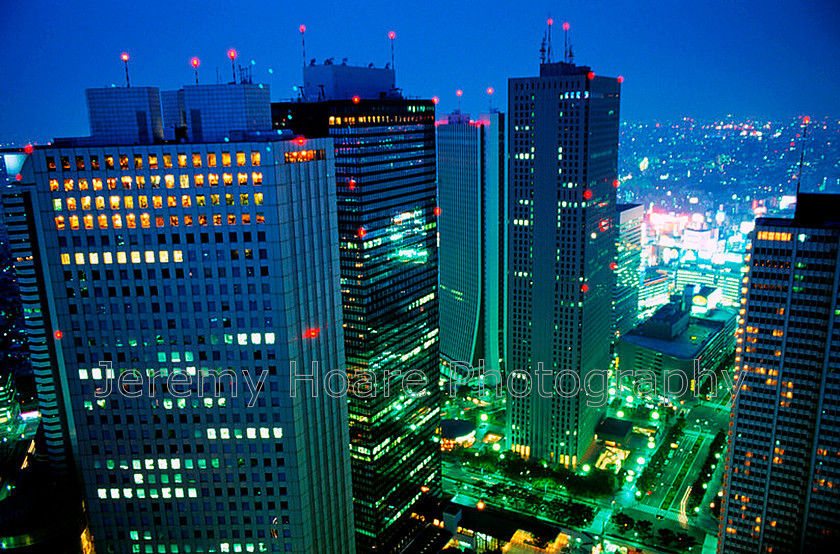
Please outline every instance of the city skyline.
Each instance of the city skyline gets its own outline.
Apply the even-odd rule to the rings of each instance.
[[[43,143],[57,136],[77,136],[86,134],[83,91],[88,86],[121,85],[125,82],[120,52],[129,52],[132,83],[175,89],[193,81],[192,57],[200,58],[199,77],[204,84],[227,81],[231,66],[224,53],[236,47],[241,65],[252,67],[253,79],[271,85],[275,101],[293,97],[302,62],[299,25],[306,25],[306,59],[349,59],[349,64],[381,67],[390,61],[389,31],[395,31],[397,80],[413,96],[441,98],[440,113],[459,107],[455,91],[463,89],[462,109],[477,113],[488,108],[487,86],[497,90],[492,105],[503,108],[506,77],[527,75],[538,66],[540,45],[549,13],[554,20],[553,52],[562,53],[564,36],[559,22],[569,21],[576,59],[599,68],[603,74],[625,76],[624,116],[629,120],[760,116],[773,119],[809,113],[813,117],[838,116],[833,99],[840,94],[840,84],[830,77],[840,71],[840,40],[832,31],[840,22],[840,8],[827,1],[767,6],[755,0],[740,6],[717,2],[703,5],[686,2],[663,9],[662,3],[610,3],[609,7],[536,3],[520,11],[500,1],[485,5],[483,14],[471,16],[470,7],[433,4],[422,12],[404,3],[360,6],[355,14],[330,1],[313,10],[310,6],[292,6],[272,17],[273,6],[255,2],[246,9],[233,9],[224,4],[171,6],[151,2],[114,9],[108,6],[92,9],[83,19],[76,8],[31,2],[9,11],[0,26],[4,58],[0,62],[10,94],[0,100],[0,141],[34,141]],[[56,89],[55,81],[75,84]],[[496,26],[494,15],[506,22]],[[790,78],[805,73],[810,79]],[[264,11],[269,17],[254,17]]]

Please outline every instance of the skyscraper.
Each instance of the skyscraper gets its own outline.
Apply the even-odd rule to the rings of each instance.
[[[344,348],[340,305],[333,148],[331,139],[297,143],[274,134],[275,139],[210,143],[117,145],[90,140],[34,150],[23,164],[21,186],[3,199],[20,281],[49,454],[56,474],[83,482],[97,552],[350,552],[354,551],[346,399],[325,394],[321,381],[293,383],[293,375],[311,373],[311,364],[344,374]]]
[[[575,467],[591,444],[599,414],[581,393],[568,398],[555,393],[555,379],[563,390],[573,389],[575,378],[582,384],[593,370],[607,371],[611,359],[609,355],[613,278],[610,265],[615,259],[614,216],[615,212],[620,88],[619,79],[597,76],[588,67],[562,62],[541,64],[539,77],[516,78],[509,80],[509,206],[508,363],[509,389],[519,390],[523,397],[509,399],[508,435],[513,450],[526,457],[535,457]],[[527,372],[528,377],[511,374],[516,370]]]
[[[644,221],[644,210],[642,204],[620,204],[616,206],[617,234],[616,248],[615,285],[613,299],[613,326],[614,340],[633,328],[637,322],[641,273],[642,226]]]
[[[752,246],[745,259],[749,271],[743,278],[744,294],[736,354],[737,393],[731,415],[723,505],[718,551],[722,553],[787,552],[824,552],[840,543],[840,484],[840,313],[840,195],[799,194],[794,219],[764,218],[757,220]]]
[[[436,123],[437,148],[438,195],[442,216],[439,221],[441,355],[446,365],[459,361],[476,368],[482,359],[487,371],[499,373],[503,369],[506,266],[505,262],[506,242],[506,215],[504,115],[498,112],[480,115],[474,122],[466,114],[452,113]]]
[[[273,122],[277,129],[291,129],[305,138],[332,137],[335,141],[336,178],[341,279],[347,370],[354,383],[349,395],[350,435],[357,544],[359,552],[393,552],[410,542],[421,520],[411,515],[428,502],[435,503],[440,491],[440,449],[433,436],[440,419],[438,324],[434,110],[432,101],[403,99],[396,91],[359,86],[359,92],[348,99],[342,94],[337,100],[307,92],[308,98],[319,97],[324,100],[272,104]],[[327,77],[308,66],[304,74],[306,83]],[[343,75],[342,66],[326,66],[333,82]],[[408,370],[416,370],[413,381],[421,386],[407,386]],[[353,84],[332,84],[333,90],[344,91]]]

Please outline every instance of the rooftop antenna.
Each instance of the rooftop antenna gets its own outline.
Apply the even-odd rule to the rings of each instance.
[[[492,103],[494,91],[495,92],[493,87],[488,87],[486,90],[489,100],[489,111],[492,112],[493,110],[493,101]]]
[[[797,182],[796,195],[798,199],[802,182],[804,160],[805,140],[807,136],[808,128],[810,121],[810,116],[804,116],[803,118],[804,130],[802,138],[802,146],[800,154],[800,158]]]
[[[300,34],[301,34],[302,52],[303,67],[306,67],[306,59],[305,40],[305,36],[306,26],[302,24],[299,27]]]
[[[548,31],[547,30],[548,35],[547,58],[548,63],[552,63],[552,49],[551,34],[551,30],[553,25],[553,21],[549,13],[549,17],[547,21]]]
[[[228,56],[231,60],[233,80],[233,84],[237,83],[236,82],[235,60],[238,54],[235,49],[231,48],[227,53]]]
[[[390,31],[388,35],[389,39],[390,39],[391,49],[391,68],[395,70],[395,56],[394,43],[395,37],[396,35],[394,31]]]
[[[459,88],[456,92],[456,96],[458,97],[458,112],[461,113],[461,98],[463,94],[463,91],[460,89]]]
[[[564,61],[567,62],[570,60],[570,47],[568,39],[568,33],[570,28],[570,24],[568,22],[564,22],[562,26],[564,31]]]
[[[124,63],[125,68],[126,88],[130,88],[129,74],[128,67],[129,54],[126,52],[122,52],[121,57],[121,58]]]
[[[540,52],[540,64],[544,64],[546,60],[546,37],[545,32],[541,43]]]
[[[198,72],[198,68],[200,64],[200,60],[196,57],[192,57],[190,61],[191,64],[194,69],[195,77],[195,82],[197,86],[199,83]]]

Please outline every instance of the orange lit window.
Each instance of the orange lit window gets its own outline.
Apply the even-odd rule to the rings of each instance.
[[[256,223],[259,224],[263,224],[265,223],[265,219],[264,214],[260,213],[259,213],[257,214],[256,215]]]
[[[114,214],[112,217],[113,227],[116,229],[121,229],[122,227],[122,218],[120,214]]]
[[[174,226],[175,227],[179,226],[179,221],[178,216],[173,216],[175,215],[171,216],[170,217],[170,226]]]
[[[110,178],[107,178],[107,186],[109,190],[116,190],[117,186],[117,182],[116,178],[112,177],[108,177]]]
[[[261,185],[262,183],[263,178],[263,174],[260,172],[253,172],[252,175],[253,184],[256,185]]]
[[[207,216],[202,214],[198,216],[199,225],[202,226],[206,226],[207,224]]]
[[[250,214],[242,214],[241,221],[243,225],[247,225],[250,224]]]
[[[144,228],[149,228],[150,226],[150,217],[148,213],[145,213],[141,214],[141,226]]]
[[[187,195],[182,195],[182,207],[191,207],[191,196]]]
[[[174,188],[175,184],[174,175],[170,174],[166,174],[164,180],[165,178],[165,185],[167,189],[169,189]]]
[[[139,196],[138,199],[139,208],[142,209],[146,209],[148,206],[147,197],[145,196]]]
[[[136,226],[136,218],[134,214],[130,213],[126,215],[126,224],[127,228],[134,229]]]
[[[108,227],[108,219],[106,215],[102,214],[98,216],[98,224],[100,229],[107,229]]]
[[[158,159],[156,154],[150,154],[149,157],[149,168],[152,169],[158,169]]]
[[[211,194],[211,205],[216,206],[220,205],[220,195],[218,194]]]
[[[152,188],[154,189],[158,189],[160,188],[161,178],[159,175],[154,175],[150,177],[151,181]]]
[[[217,162],[216,159],[216,154],[214,153],[208,153],[207,156],[207,163],[208,167],[216,167]]]
[[[221,214],[213,214],[213,224],[214,226],[218,226],[222,225],[222,219]]]
[[[184,225],[187,226],[192,226],[193,224],[193,216],[189,215],[185,215],[184,218]]]
[[[225,167],[230,167],[231,163],[231,156],[229,152],[226,152],[222,153],[222,166]]]
[[[249,204],[249,195],[247,194],[240,194],[240,204],[243,206],[248,206]]]
[[[193,153],[192,155],[192,159],[193,167],[201,167],[202,165],[202,161],[201,154],[197,153]]]
[[[238,166],[242,166],[246,165],[246,156],[244,152],[237,152],[236,157],[237,164]]]
[[[123,201],[125,209],[133,209],[134,207],[134,198],[130,196],[123,197]]]
[[[156,219],[156,227],[161,228],[159,227],[164,227],[164,218],[161,216],[156,216],[155,221]]]
[[[103,183],[101,178],[94,178],[92,181],[93,185],[93,189],[94,191],[98,191],[103,190]]]
[[[104,197],[101,196],[97,196],[95,200],[96,208],[98,210],[104,210],[105,208],[105,201]]]
[[[205,195],[198,195],[196,198],[198,207],[199,206],[205,206],[205,201],[206,203],[205,197],[206,199]]]
[[[232,194],[225,194],[225,198],[226,204],[227,206],[231,206],[234,205],[234,195]]]
[[[78,179],[79,190],[82,191],[87,191],[89,188],[87,179]]]
[[[239,173],[237,174],[238,182],[240,186],[249,184],[248,183],[248,177],[247,173]]]
[[[55,219],[56,226],[57,230],[63,230],[65,227],[65,220],[64,216],[56,216]]]
[[[260,166],[261,160],[261,156],[259,151],[252,151],[251,154],[251,165],[256,166]]]
[[[187,166],[187,158],[186,154],[182,153],[178,153],[180,154],[177,154],[178,163],[178,167],[181,168],[186,168]]]
[[[124,190],[130,190],[132,187],[132,177],[130,176],[123,176],[121,179],[122,185]]]
[[[59,181],[56,179],[51,179],[49,180],[50,190],[54,192],[59,191]]]
[[[180,176],[180,187],[183,188],[188,188],[189,186],[189,175],[184,174]]]
[[[142,155],[138,154],[134,154],[134,169],[139,170],[143,169],[143,159]]]
[[[224,173],[223,176],[223,181],[226,186],[230,186],[233,182],[233,178],[232,174],[228,173]]]
[[[212,174],[212,173],[208,175],[208,181],[210,186],[217,186],[219,183],[219,178],[218,174]]]
[[[106,169],[112,170],[115,168],[114,163],[114,159],[112,155],[108,154],[104,156],[105,164]]]
[[[76,203],[76,199],[74,198],[67,198],[66,203],[68,211],[69,210],[76,210],[77,205]]]
[[[167,206],[170,207],[177,207],[177,198],[173,196],[168,196],[167,199]]]
[[[195,187],[203,187],[204,183],[204,175],[202,174],[198,174],[194,176]]]
[[[155,209],[161,209],[162,207],[162,197],[160,196],[154,196],[153,199],[153,205]]]
[[[74,189],[74,183],[73,179],[65,179],[64,182],[64,187],[65,191],[73,191]]]
[[[233,214],[229,214],[228,217],[228,225],[235,225],[236,223],[236,216]]]
[[[94,227],[93,220],[93,216],[89,214],[88,214],[83,217],[83,220],[85,229],[93,229]]]
[[[113,211],[114,210],[120,209],[120,196],[118,196],[114,195],[110,197],[110,207]]]
[[[120,153],[119,157],[120,169],[124,170],[128,170],[129,168],[129,163],[128,156]]]

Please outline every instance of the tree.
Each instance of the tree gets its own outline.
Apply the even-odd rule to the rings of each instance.
[[[612,517],[613,523],[619,527],[619,529],[622,533],[626,533],[632,530],[635,524],[635,520],[629,516],[623,513],[619,513]]]
[[[648,537],[652,535],[653,523],[649,521],[645,520],[636,521],[635,526],[636,530],[643,536]]]

